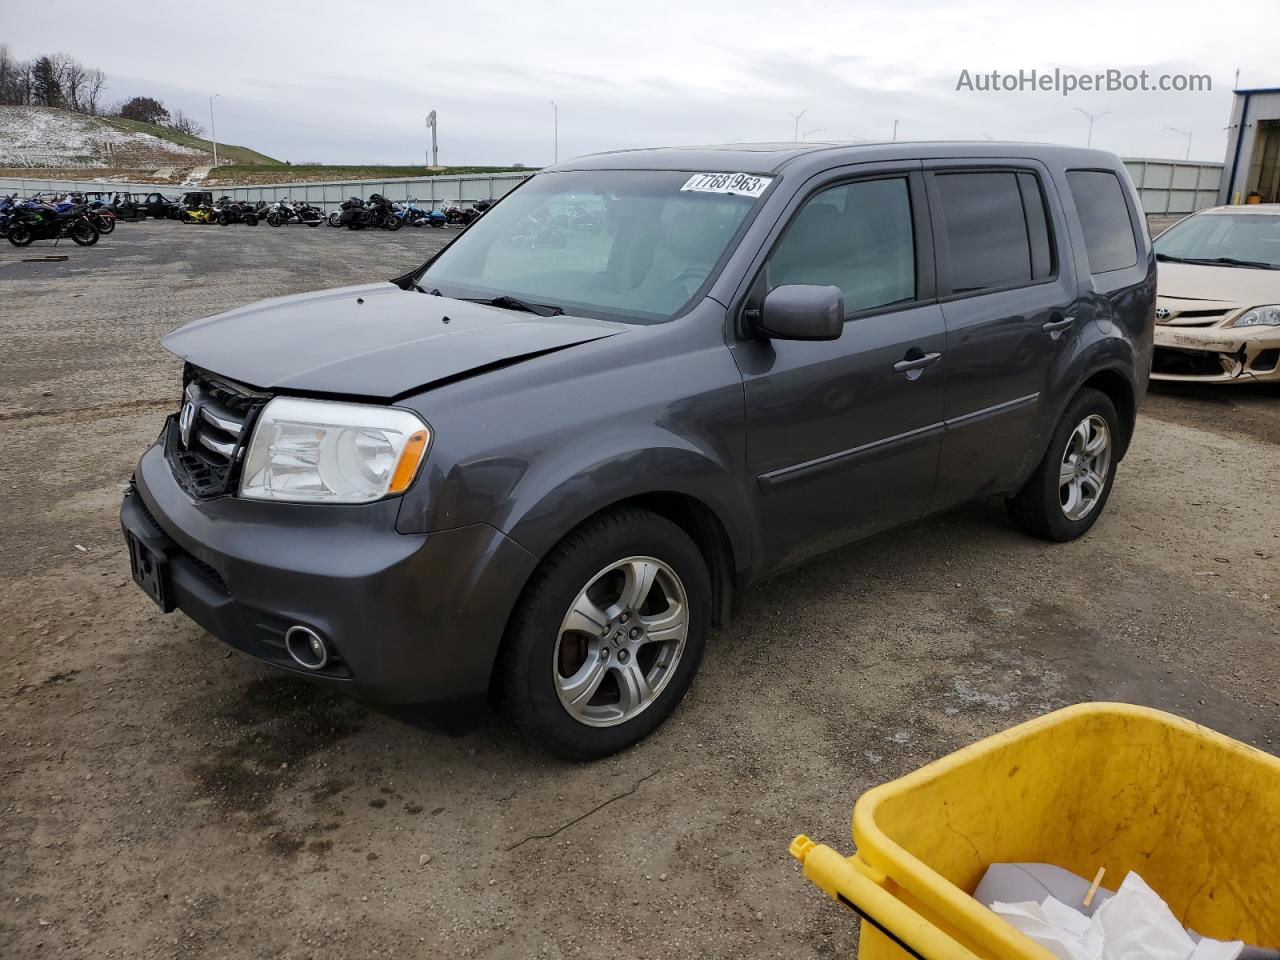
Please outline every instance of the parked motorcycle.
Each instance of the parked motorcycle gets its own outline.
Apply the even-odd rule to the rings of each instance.
[[[273,227],[296,223],[304,224],[310,227],[318,226],[324,219],[323,211],[303,201],[293,202],[281,199],[272,204],[268,210],[265,217],[267,223]]]
[[[211,204],[207,203],[201,203],[198,207],[183,209],[180,220],[184,223],[193,223],[210,224],[216,222],[216,215]]]
[[[60,212],[50,204],[26,203],[12,207],[6,233],[10,243],[18,247],[24,247],[37,240],[52,239],[56,242],[67,236],[80,246],[90,246],[97,243],[100,233],[87,215],[87,206],[77,205]]]
[[[251,226],[257,226],[258,218],[255,208],[250,204],[233,201],[229,196],[222,196],[213,206],[215,221],[220,225],[226,225],[240,223]]]

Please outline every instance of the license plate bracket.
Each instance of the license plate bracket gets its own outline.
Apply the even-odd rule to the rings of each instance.
[[[135,582],[157,605],[163,612],[168,613],[174,609],[169,581],[169,566],[167,558],[161,553],[154,550],[130,531],[127,538],[132,576]]]

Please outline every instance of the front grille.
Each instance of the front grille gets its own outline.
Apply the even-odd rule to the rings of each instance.
[[[215,376],[188,365],[184,373],[183,405],[178,414],[169,418],[165,433],[165,452],[177,480],[190,495],[203,499],[230,493],[234,488],[255,417],[269,396]]]

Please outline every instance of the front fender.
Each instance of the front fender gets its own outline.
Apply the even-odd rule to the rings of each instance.
[[[695,499],[714,513],[727,534],[737,573],[748,568],[753,551],[747,532],[751,529],[749,507],[737,473],[728,465],[683,439],[671,435],[619,437],[611,449],[602,450],[597,442],[579,444],[539,463],[512,489],[510,499],[495,526],[535,556],[542,557],[573,528],[591,516],[621,501],[652,494],[674,494]]]

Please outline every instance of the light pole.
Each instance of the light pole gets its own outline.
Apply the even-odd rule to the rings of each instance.
[[[1087,141],[1086,146],[1091,147],[1092,132],[1094,121],[1109,114],[1111,110],[1096,114],[1090,113],[1078,107],[1073,109],[1075,109],[1088,119],[1089,124],[1088,129]]]
[[[899,118],[894,118],[893,123],[892,142],[896,142],[899,122]]]
[[[1165,129],[1182,135],[1186,137],[1187,141],[1185,159],[1189,160],[1191,149],[1193,135],[1192,131],[1167,126]]]
[[[211,138],[213,145],[213,165],[216,167],[218,163],[217,149],[216,128],[214,117],[213,100],[221,95],[216,93],[209,97],[210,120],[211,128]]]
[[[555,100],[549,101],[553,109],[553,148],[554,162],[558,164],[558,106]]]
[[[431,161],[430,165],[433,167],[438,166],[437,124],[437,112],[433,110],[426,116],[426,125],[431,131]]]
[[[794,127],[793,142],[800,142],[799,127],[800,119],[808,112],[808,108],[806,108],[798,113],[788,112],[788,115],[792,117],[794,121]]]

